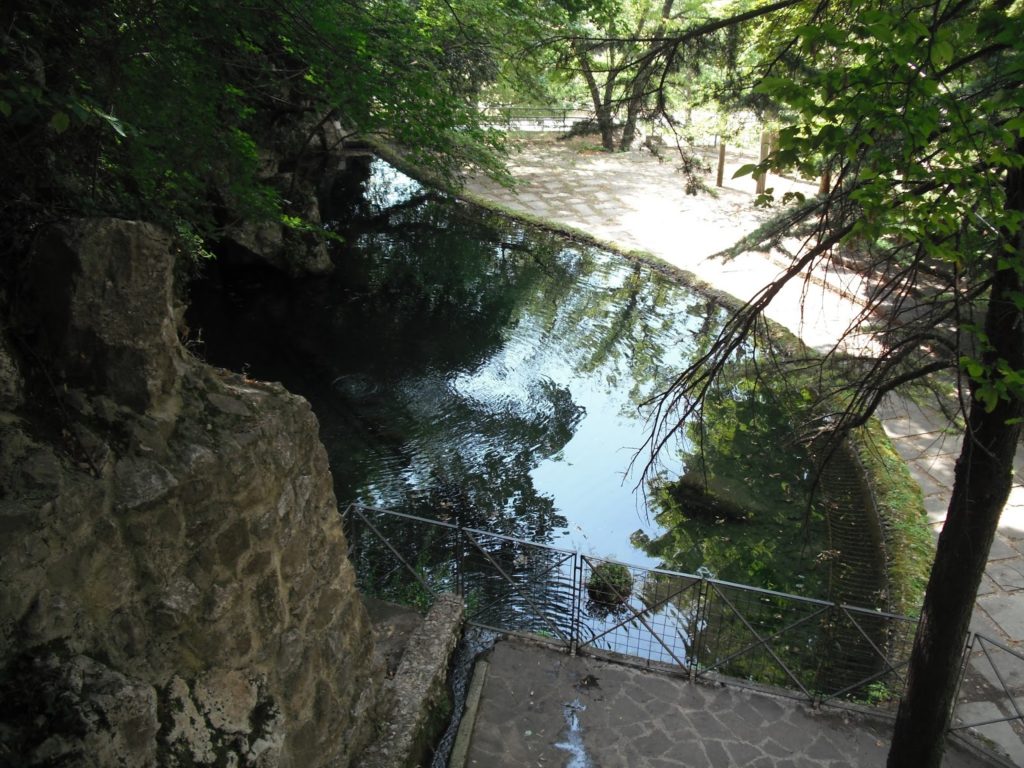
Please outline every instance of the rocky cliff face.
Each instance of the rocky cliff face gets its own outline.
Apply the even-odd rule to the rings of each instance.
[[[0,765],[158,765],[349,766],[369,739],[382,676],[364,609],[357,594],[315,419],[305,401],[276,386],[212,369],[192,359],[177,341],[172,304],[172,243],[163,233],[144,224],[106,219],[56,227],[39,237],[17,305],[18,345],[0,339]]]

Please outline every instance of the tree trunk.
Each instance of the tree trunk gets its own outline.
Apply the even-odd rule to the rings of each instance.
[[[635,139],[637,123],[646,100],[650,80],[653,69],[652,61],[647,61],[640,66],[629,86],[629,93],[626,103],[626,117],[619,146],[619,151],[629,151]],[[664,24],[656,32],[656,37],[663,36]]]
[[[619,145],[619,151],[628,151],[631,147],[635,139],[636,133],[636,125],[639,113],[639,105],[634,103],[631,99],[627,106],[627,116],[623,126],[622,134]]]
[[[581,43],[577,41],[573,45],[574,52],[578,61],[594,106],[595,114],[602,141],[602,146],[606,151],[611,152],[615,150],[614,126],[614,116],[610,98],[611,87],[614,83],[615,75],[613,71],[609,70],[606,85],[606,93],[604,97],[594,74],[592,63],[589,57],[589,52],[584,49]]]
[[[759,163],[764,162],[770,154],[772,150],[773,134],[768,129],[763,129],[761,135],[760,146]],[[756,184],[756,194],[760,195],[766,191],[767,185],[767,174],[763,173],[754,176]]]
[[[647,100],[651,77],[655,72],[655,64],[656,58],[652,52],[658,48],[658,43],[648,44],[648,49],[640,58],[640,63],[629,87],[629,95],[626,102],[627,112],[619,147],[620,151],[627,151],[631,148],[636,136],[636,128],[638,120]],[[674,0],[665,0],[662,7],[658,25],[651,36],[654,41],[661,41],[665,35],[667,21],[671,14]],[[635,35],[638,39],[643,36],[643,22]]]
[[[600,108],[597,112],[597,119],[600,132],[603,149],[608,152],[614,152],[616,147],[614,131],[614,119],[610,109]]]
[[[637,123],[647,98],[650,80],[653,70],[653,62],[649,61],[641,65],[630,84],[629,94],[626,104],[627,111],[619,147],[620,151],[629,151],[635,139]],[[663,26],[657,32],[658,37],[663,36]]]
[[[1011,488],[1013,463],[1021,428],[1019,421],[1024,415],[1024,400],[1012,389],[990,412],[978,398],[978,384],[972,383],[969,415],[962,451],[957,463],[951,500],[939,540],[909,667],[907,691],[900,704],[887,765],[891,768],[940,768],[963,649],[978,588],[1005,501]],[[1014,371],[1024,370],[1024,314],[1013,302],[1024,290],[1024,280],[1016,268],[1024,262],[1024,234],[1003,233],[1004,242],[1012,245],[1016,258],[1002,254],[998,260],[1011,262],[1006,269],[996,267],[985,322],[985,333],[990,344],[982,359],[991,368],[1002,359]],[[1024,171],[1015,168],[1006,174],[1007,208],[1024,212]]]
[[[831,167],[827,162],[823,168],[819,183],[818,194],[821,195],[827,195],[831,188]]]

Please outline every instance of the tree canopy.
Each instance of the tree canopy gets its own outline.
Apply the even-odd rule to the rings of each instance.
[[[63,215],[106,214],[143,218],[209,235],[221,225],[217,212],[228,205],[240,215],[273,218],[289,211],[287,200],[261,177],[262,154],[288,131],[312,130],[330,120],[344,136],[370,136],[402,146],[412,162],[451,178],[468,164],[499,172],[501,136],[480,124],[476,93],[497,72],[499,48],[515,38],[528,20],[513,13],[524,2],[487,3],[470,0],[370,3],[353,0],[275,0],[269,3],[106,0],[98,3],[12,0],[0,12],[0,173],[7,181],[0,195],[6,244],[25,237],[37,220]]]

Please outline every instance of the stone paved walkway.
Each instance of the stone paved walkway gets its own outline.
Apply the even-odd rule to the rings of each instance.
[[[683,679],[584,657],[571,657],[559,651],[515,639],[499,642],[475,673],[484,680],[467,754],[455,768],[697,768],[879,768],[886,763],[889,723],[849,712],[812,709],[796,701],[739,688],[690,683]],[[992,764],[984,757],[952,741],[947,747],[944,768],[978,768]]]
[[[484,179],[471,179],[466,190],[467,198],[501,205],[506,209],[580,230],[617,249],[645,251],[679,268],[712,287],[745,301],[780,273],[779,263],[765,253],[746,253],[728,262],[714,256],[753,229],[769,215],[753,207],[753,182],[748,178],[727,182],[715,197],[686,195],[672,163],[638,152],[611,154],[580,150],[578,145],[551,141],[526,143],[510,164],[517,187],[513,192]],[[1004,512],[975,609],[974,629],[1021,652],[1024,647],[1024,489],[1018,479]],[[942,526],[960,440],[939,413],[900,398],[891,398],[879,418],[923,490],[928,515],[936,529]],[[859,310],[860,285],[853,274],[834,273],[812,283],[789,285],[772,304],[767,314],[819,350],[830,349]],[[958,713],[973,723],[1014,715],[1010,703],[998,694],[999,680],[982,653],[977,651],[972,684],[965,687]],[[1008,723],[997,723],[978,729],[1024,766],[1024,732]],[[995,665],[1024,707],[1024,665],[1003,653]],[[815,188],[791,180],[771,178],[769,184],[778,194],[795,188],[813,195]],[[732,157],[724,178],[750,158]],[[1018,455],[1017,475],[1024,478],[1024,456]]]

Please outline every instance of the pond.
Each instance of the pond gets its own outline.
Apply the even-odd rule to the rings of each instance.
[[[309,399],[320,422],[340,504],[357,501],[648,566],[659,565],[801,594],[826,596],[827,530],[820,504],[807,505],[810,458],[788,432],[788,400],[751,384],[738,357],[736,372],[717,390],[709,411],[709,430],[686,424],[677,443],[658,457],[661,478],[706,478],[739,515],[696,507],[687,492],[641,483],[642,448],[650,426],[644,404],[714,338],[725,316],[721,306],[658,269],[449,198],[417,183],[380,160],[355,161],[328,196],[335,274],[290,281],[267,269],[221,258],[191,287],[189,321],[209,362],[277,382]]]

